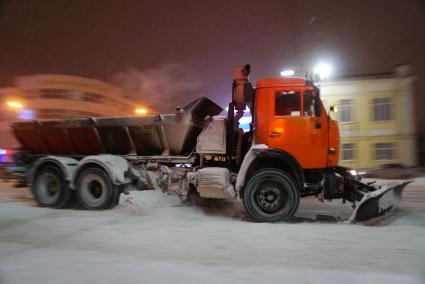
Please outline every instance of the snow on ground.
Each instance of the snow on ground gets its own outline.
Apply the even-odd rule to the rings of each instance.
[[[97,212],[75,209],[57,210],[36,207],[27,197],[27,189],[16,189],[0,182],[0,283],[218,283],[390,283],[425,283],[425,178],[418,179],[405,190],[400,210],[385,226],[367,226],[317,222],[316,215],[329,215],[339,218],[346,218],[352,212],[348,204],[341,205],[339,201],[320,203],[314,198],[303,199],[297,215],[300,222],[272,224],[264,224],[247,221],[241,204],[237,202],[214,203],[203,207],[183,206],[172,196],[156,192],[133,193],[122,198],[120,206],[113,210]]]

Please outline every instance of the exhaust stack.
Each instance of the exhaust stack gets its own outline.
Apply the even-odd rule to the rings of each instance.
[[[252,107],[254,90],[249,80],[249,76],[251,69],[250,64],[245,65],[238,65],[233,68],[233,74],[232,97],[232,102],[229,108],[229,112],[234,112],[235,110],[234,117],[234,131],[238,133],[239,125],[239,119],[242,118],[247,105],[251,109]]]

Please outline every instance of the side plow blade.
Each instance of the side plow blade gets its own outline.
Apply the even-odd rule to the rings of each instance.
[[[353,213],[349,221],[353,223],[357,222],[361,222],[365,221],[388,214],[394,211],[397,207],[401,198],[401,194],[403,190],[411,181],[406,181],[404,182],[396,182],[383,185],[378,189],[367,193],[363,196]]]

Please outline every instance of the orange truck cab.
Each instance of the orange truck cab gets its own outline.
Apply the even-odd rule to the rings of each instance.
[[[272,78],[270,79],[262,79],[257,81],[255,97],[255,119],[256,143],[268,145],[269,147],[282,150],[293,156],[298,162],[303,169],[316,169],[337,166],[338,162],[339,148],[339,136],[337,123],[328,116],[325,109],[321,103],[319,89],[314,86],[312,82],[303,78]]]
[[[326,111],[321,101],[319,88],[314,85],[313,81],[306,78],[268,78],[258,80],[254,89],[248,80],[250,65],[235,67],[233,71],[233,92],[227,119],[228,127],[228,157],[235,157],[237,176],[235,188],[249,215],[258,221],[272,222],[289,220],[296,212],[301,197],[316,196],[321,200],[342,199],[343,203],[347,201],[352,202],[355,209],[350,221],[362,221],[385,215],[394,210],[399,202],[402,190],[409,182],[400,183],[375,189],[370,183],[362,183],[359,176],[355,170],[338,166],[340,145],[338,124]],[[253,117],[253,121],[249,132],[245,133],[239,128],[239,120],[243,115],[247,105],[250,109]]]

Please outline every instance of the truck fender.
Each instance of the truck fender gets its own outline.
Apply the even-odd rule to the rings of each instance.
[[[30,187],[36,174],[38,170],[47,164],[53,164],[59,168],[60,168],[65,178],[70,184],[78,163],[78,161],[72,158],[67,157],[55,156],[47,156],[37,160],[32,166],[30,170],[28,180],[29,185]]]
[[[94,165],[101,168],[106,171],[111,179],[112,183],[116,185],[120,185],[128,183],[129,181],[126,176],[126,174],[129,169],[129,164],[127,160],[122,157],[114,155],[107,154],[103,155],[96,155],[88,156],[83,159],[79,162],[77,167],[74,172],[73,178],[73,182],[75,183],[81,171],[88,167]]]
[[[241,191],[247,180],[248,174],[252,168],[257,162],[261,163],[261,160],[266,159],[274,161],[278,161],[282,167],[280,168],[285,168],[294,174],[295,181],[299,187],[300,191],[303,191],[305,182],[304,175],[302,168],[298,162],[293,156],[286,152],[278,149],[272,148],[267,147],[269,146],[262,144],[252,146],[246,155],[243,161],[239,171],[236,183],[236,188],[237,192]]]
[[[240,193],[240,191],[244,185],[247,172],[253,161],[257,156],[257,152],[264,149],[268,149],[268,146],[264,144],[253,144],[246,154],[243,160],[237,176],[236,185],[236,191]]]

